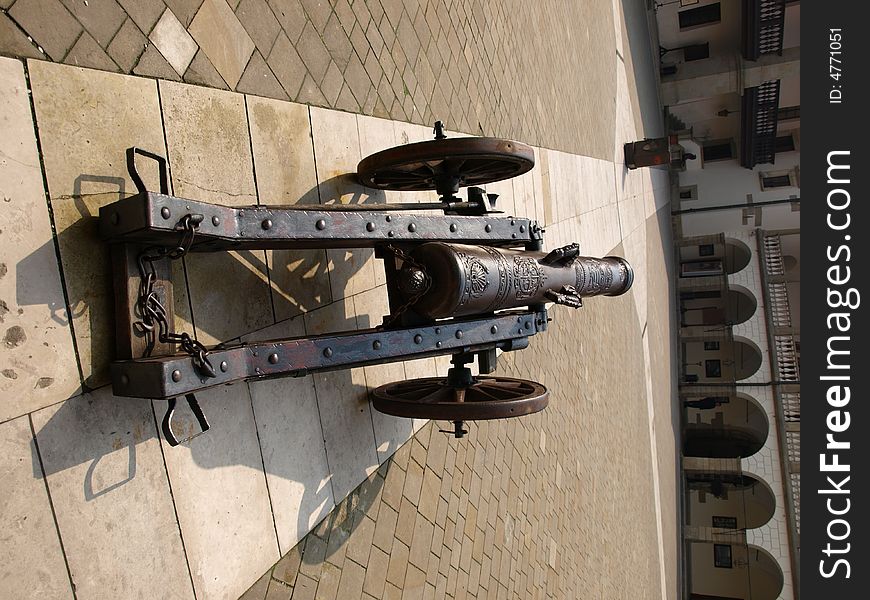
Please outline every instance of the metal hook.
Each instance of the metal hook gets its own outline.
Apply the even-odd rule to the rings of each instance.
[[[194,394],[185,394],[185,398],[200,427],[200,431],[185,439],[179,440],[172,428],[172,419],[175,411],[177,398],[171,398],[168,402],[168,407],[163,419],[161,428],[165,438],[170,446],[174,447],[182,443],[188,442],[209,430],[210,426]]]
[[[136,187],[138,192],[143,193],[148,190],[138,173],[135,162],[135,156],[138,154],[154,160],[158,163],[159,172],[160,190],[160,194],[169,194],[167,163],[165,158],[157,154],[135,147],[129,147],[126,151],[126,162],[128,172]]]

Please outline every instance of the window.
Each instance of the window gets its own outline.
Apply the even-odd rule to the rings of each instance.
[[[720,350],[720,345],[718,341],[704,341],[704,351],[716,351]]]
[[[734,158],[733,145],[732,140],[721,140],[707,143],[702,148],[702,157],[705,162],[720,160],[728,160]]]
[[[698,192],[696,184],[691,186],[685,186],[679,188],[679,196],[680,200],[698,200]]]
[[[762,191],[780,187],[800,187],[799,176],[799,167],[793,167],[792,169],[776,171],[759,171],[760,186]]]
[[[775,141],[774,148],[775,152],[778,153],[794,151],[795,149],[795,145],[793,136],[791,134],[787,134],[782,136],[777,136]]]
[[[705,59],[710,57],[709,48],[709,43],[704,43],[702,44],[696,44],[683,47],[684,60],[687,62]]]
[[[704,244],[698,246],[698,250],[699,256],[704,257],[713,256],[715,251],[713,244]]]
[[[763,185],[765,188],[784,187],[790,187],[790,180],[787,174],[780,176],[773,176],[764,178]]]
[[[714,544],[714,566],[718,568],[732,568],[732,554],[730,545],[720,544]]]
[[[713,359],[711,360],[705,360],[705,376],[708,378],[721,378],[721,361],[718,359]]]
[[[680,293],[681,300],[689,300],[704,299],[721,298],[721,292],[717,290],[702,290],[700,291],[685,291]]]
[[[679,23],[680,29],[685,29],[707,25],[720,22],[721,16],[720,4],[718,2],[695,8],[682,11],[678,13]]]
[[[681,264],[681,277],[699,277],[724,274],[722,260],[712,260],[708,261],[692,261]]]
[[[778,113],[777,117],[779,121],[782,121],[792,119],[800,119],[800,106],[799,106],[783,107],[778,108]]]
[[[712,526],[716,528],[730,529],[733,530],[737,529],[737,521],[736,517],[712,516]]]

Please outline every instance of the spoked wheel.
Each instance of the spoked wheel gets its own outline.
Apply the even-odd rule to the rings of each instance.
[[[542,411],[548,404],[549,391],[537,382],[505,377],[476,377],[467,386],[457,387],[449,384],[447,378],[426,378],[390,383],[373,390],[373,405],[381,412],[402,417],[457,421],[494,419],[520,416]]]
[[[365,158],[358,165],[359,180],[365,186],[381,189],[403,191],[435,190],[442,196],[449,196],[457,192],[460,187],[481,185],[521,175],[534,168],[534,154],[531,147],[515,141],[493,138],[468,137],[462,138],[439,139],[404,145],[381,151]]]

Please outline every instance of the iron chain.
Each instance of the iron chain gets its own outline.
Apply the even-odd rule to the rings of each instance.
[[[184,216],[180,223],[182,233],[179,243],[175,248],[151,246],[144,249],[137,258],[140,275],[139,295],[137,305],[141,319],[133,325],[146,337],[145,357],[150,356],[157,341],[167,344],[178,344],[184,352],[190,355],[197,372],[206,377],[215,377],[216,373],[207,356],[208,352],[207,348],[185,332],[177,333],[170,331],[167,309],[160,300],[159,293],[153,289],[157,278],[155,262],[163,259],[178,260],[187,254],[193,243],[197,227],[202,220],[202,215],[193,215],[189,214]]]

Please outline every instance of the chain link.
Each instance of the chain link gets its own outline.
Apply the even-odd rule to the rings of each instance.
[[[216,373],[207,356],[208,352],[207,348],[185,332],[178,334],[170,330],[167,309],[160,300],[159,295],[153,288],[157,278],[155,262],[163,259],[178,260],[188,253],[193,243],[197,226],[202,219],[200,215],[187,214],[181,220],[182,234],[178,245],[173,248],[154,246],[146,247],[137,258],[140,275],[140,282],[137,306],[141,319],[133,325],[146,339],[145,357],[151,356],[157,341],[166,344],[178,344],[184,352],[190,355],[195,368],[200,374],[209,377],[215,377]]]

